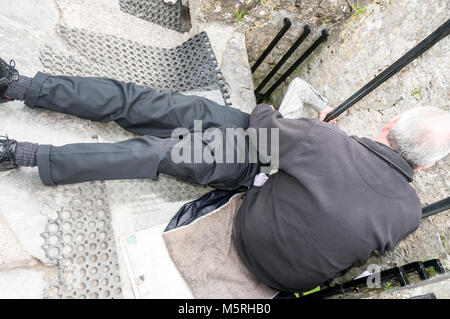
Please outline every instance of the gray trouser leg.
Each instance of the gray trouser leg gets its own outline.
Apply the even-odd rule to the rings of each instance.
[[[71,144],[59,147],[48,145],[40,145],[38,149],[37,158],[39,174],[44,184],[48,186],[76,183],[97,180],[148,178],[156,180],[159,173],[165,173],[179,178],[187,182],[211,186],[220,189],[234,190],[241,186],[250,187],[258,170],[258,164],[246,163],[211,163],[203,162],[195,164],[193,160],[189,163],[176,163],[172,158],[171,154],[173,146],[181,141],[168,138],[163,139],[151,136],[145,136],[116,143],[87,143]],[[196,148],[203,152],[208,146],[202,143],[202,137],[191,133],[192,159]],[[198,139],[198,143],[194,143],[193,139]]]
[[[28,107],[40,106],[58,112],[74,115],[78,117],[103,122],[114,121],[123,128],[139,135],[148,135],[160,137],[170,137],[173,129],[183,127],[193,132],[194,120],[202,120],[203,129],[211,127],[247,128],[250,115],[233,108],[222,106],[208,99],[195,96],[188,96],[177,93],[159,93],[149,87],[139,86],[133,83],[127,83],[105,78],[54,76],[38,72],[32,80],[30,88],[27,92],[25,103]]]
[[[201,184],[223,189],[235,189],[241,186],[251,186],[258,169],[257,164],[243,163],[175,163],[171,156],[172,148],[180,141],[169,138],[174,128],[184,127],[192,132],[196,118],[203,121],[203,129],[211,127],[231,128],[236,127],[247,128],[249,115],[234,109],[218,105],[214,102],[204,98],[173,93],[159,93],[147,87],[141,87],[131,83],[126,84],[111,79],[54,76],[38,73],[32,81],[25,103],[30,107],[39,106],[55,111],[75,115],[82,118],[100,121],[115,121],[126,129],[146,136],[117,143],[91,143],[71,144],[60,147],[40,144],[37,155],[37,160],[40,177],[45,185],[67,184],[97,180],[144,178],[156,179],[159,173],[169,174],[188,182]],[[192,144],[192,152],[199,145],[203,148],[208,147],[200,141]],[[190,134],[192,139],[201,138],[194,134]]]

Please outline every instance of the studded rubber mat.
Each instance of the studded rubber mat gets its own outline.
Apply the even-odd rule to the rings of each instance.
[[[142,19],[162,26],[171,29],[179,31],[181,24],[181,0],[178,0],[176,4],[172,5],[166,3],[162,0],[119,0],[120,9],[124,12],[135,16]]]
[[[219,68],[217,60],[206,32],[202,32],[194,36],[179,46],[170,49],[145,46],[133,41],[122,39],[111,35],[107,35],[91,32],[81,29],[70,28],[64,25],[58,25],[57,31],[70,47],[74,48],[79,54],[90,60],[89,67],[81,61],[74,61],[72,57],[62,57],[48,47],[41,55],[41,61],[45,67],[49,67],[54,71],[60,74],[71,74],[99,76],[107,74],[111,77],[141,85],[150,86],[159,92],[168,91],[184,92],[204,88],[219,87],[223,97],[225,105],[231,105],[231,101],[224,78]]]
[[[54,261],[58,266],[58,275],[52,281],[44,295],[48,298],[80,298],[84,299],[111,298],[122,298],[121,281],[113,233],[110,221],[109,206],[107,201],[105,184],[101,181],[76,185],[67,185],[59,188],[66,200],[60,201],[64,203],[57,212],[57,217],[48,221],[45,232],[41,234],[45,242],[43,247],[48,258]]]

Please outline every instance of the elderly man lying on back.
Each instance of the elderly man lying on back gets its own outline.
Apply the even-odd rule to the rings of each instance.
[[[236,216],[234,233],[239,256],[256,278],[273,288],[283,291],[306,291],[327,280],[359,260],[364,259],[374,250],[389,250],[419,226],[421,215],[421,204],[415,191],[410,185],[414,171],[428,167],[448,154],[450,147],[450,114],[438,108],[422,107],[411,109],[390,121],[375,140],[347,135],[334,125],[307,118],[284,118],[280,112],[265,104],[257,105],[250,115],[203,98],[175,93],[159,93],[150,88],[104,78],[90,78],[50,75],[38,72],[33,79],[19,75],[13,64],[0,60],[0,102],[22,99],[29,108],[40,107],[96,121],[113,121],[141,137],[117,143],[85,143],[60,146],[42,145],[5,138],[0,141],[0,166],[2,170],[13,169],[23,166],[37,166],[41,180],[48,186],[98,180],[140,178],[157,179],[159,173],[169,174],[186,181],[229,190],[247,188],[246,196]],[[280,110],[298,107],[296,99],[311,104],[319,110],[322,119],[331,108],[322,97],[303,81],[295,80],[297,98],[291,94],[292,101],[283,103]],[[218,134],[232,128],[238,136],[251,128],[256,134],[245,134],[244,157],[234,156],[224,162],[217,154],[228,154],[239,146],[225,134]],[[265,163],[279,169],[265,181],[253,187],[254,180],[264,168]],[[182,160],[176,156],[181,142]],[[257,159],[251,157],[253,148],[257,150]],[[266,156],[271,149],[278,156]],[[208,133],[200,136],[197,131]],[[196,120],[202,121],[196,128]]]

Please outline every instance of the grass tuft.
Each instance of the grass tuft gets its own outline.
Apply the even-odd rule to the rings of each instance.
[[[367,9],[366,7],[360,6],[360,2],[361,1],[357,0],[356,4],[351,5],[351,7],[353,11],[353,17],[356,18],[360,15],[365,13]]]
[[[422,99],[422,95],[421,88],[419,88],[417,89],[411,90],[410,92],[412,96],[416,96],[417,95],[420,99],[421,101]]]
[[[242,22],[243,20],[244,14],[245,16],[245,11],[241,10],[237,10],[235,13],[235,21],[238,22]]]
[[[445,237],[441,234],[440,236],[441,242],[444,248],[446,248],[447,247]]]

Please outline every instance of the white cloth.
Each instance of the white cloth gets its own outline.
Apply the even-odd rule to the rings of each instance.
[[[280,106],[278,110],[283,116],[285,118],[296,119],[302,117],[303,107],[304,104],[308,104],[312,106],[319,111],[327,106],[328,102],[325,98],[320,95],[321,94],[309,84],[303,80],[298,77],[291,81],[291,82]]]
[[[263,186],[268,179],[268,177],[267,175],[263,173],[260,173],[255,176],[253,186],[255,186],[259,187]]]

